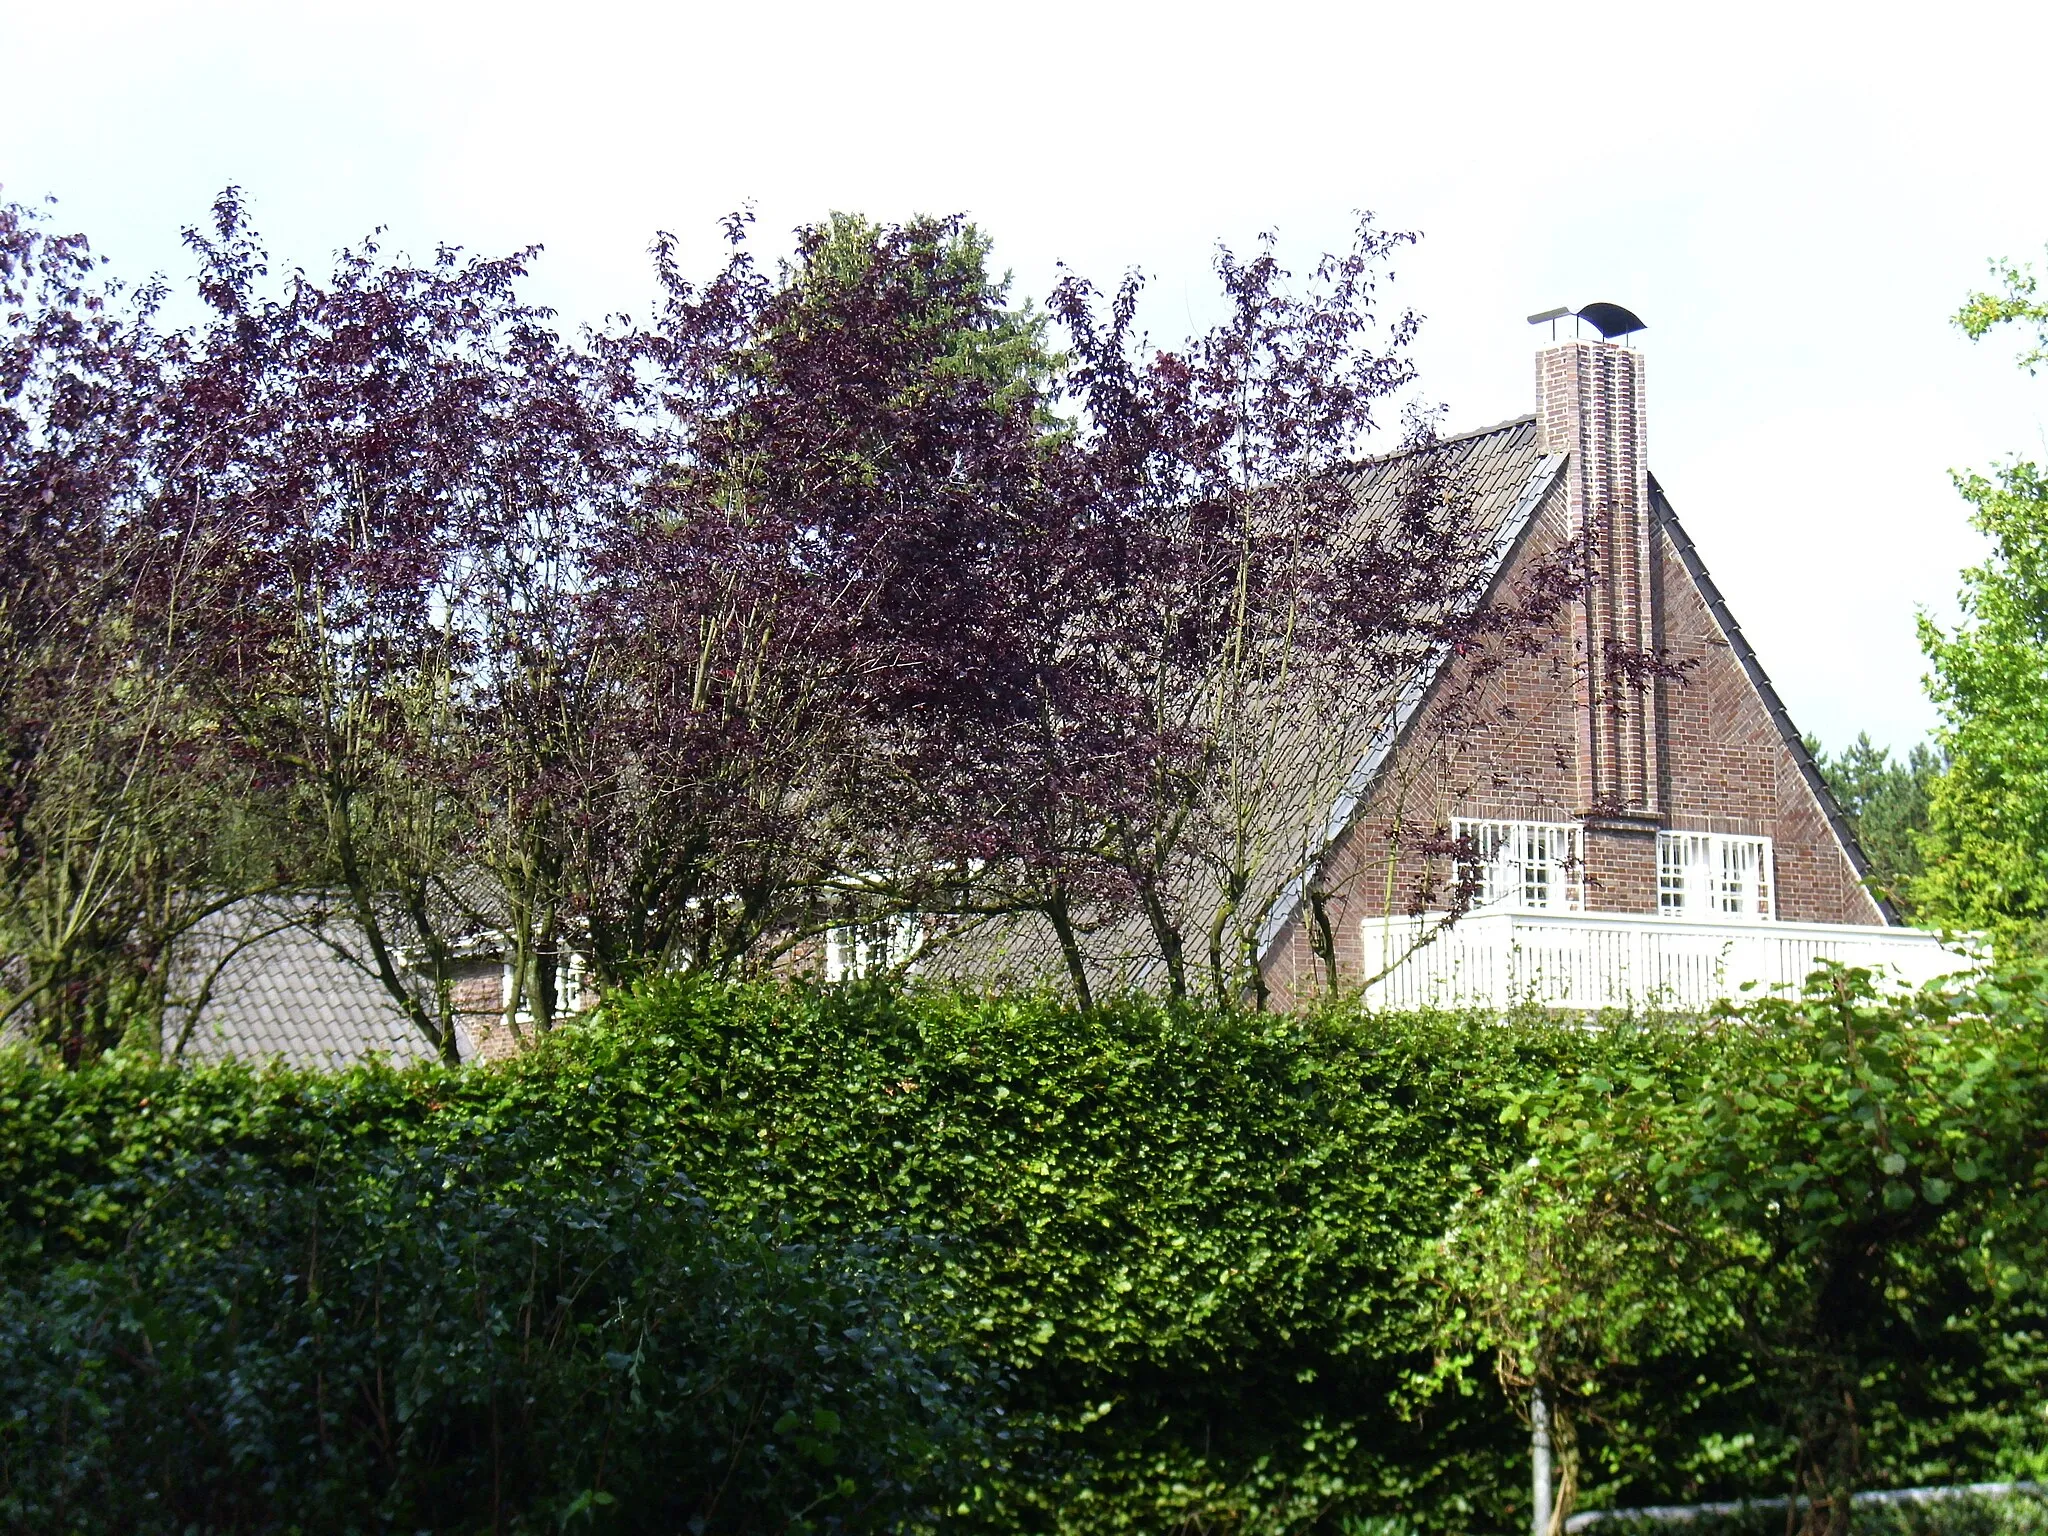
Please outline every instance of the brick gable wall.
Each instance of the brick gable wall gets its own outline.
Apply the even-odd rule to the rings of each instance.
[[[1780,920],[1865,924],[1883,922],[1795,759],[1667,531],[1649,518],[1645,527],[1652,641],[1686,669],[1683,681],[1658,680],[1647,695],[1623,692],[1604,699],[1613,741],[1643,743],[1632,761],[1656,765],[1654,777],[1613,814],[1591,818],[1585,836],[1586,906],[1594,911],[1655,913],[1658,828],[1769,836],[1774,840],[1776,908]],[[1459,697],[1482,664],[1477,656],[1453,662],[1381,773],[1358,815],[1324,860],[1321,881],[1340,980],[1355,984],[1382,969],[1383,956],[1364,954],[1363,919],[1441,906],[1450,877],[1449,859],[1419,855],[1411,844],[1447,829],[1450,818],[1581,822],[1604,785],[1584,768],[1587,749],[1599,745],[1587,719],[1590,697],[1586,605],[1574,605],[1530,655],[1506,655],[1478,687],[1484,702],[1478,727],[1448,736],[1432,728],[1435,700]],[[1267,972],[1276,1002],[1313,995],[1325,978],[1299,912],[1269,950]],[[1570,538],[1574,515],[1568,477],[1553,491],[1503,576],[1507,585]]]

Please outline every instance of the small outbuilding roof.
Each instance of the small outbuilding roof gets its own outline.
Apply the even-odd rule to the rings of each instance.
[[[186,995],[186,1005],[167,1011],[164,1049],[192,1060],[279,1060],[296,1067],[333,1068],[379,1055],[397,1064],[433,1059],[434,1053],[354,950],[360,945],[350,922],[305,899],[289,902],[253,901],[231,909],[200,931],[179,990]]]

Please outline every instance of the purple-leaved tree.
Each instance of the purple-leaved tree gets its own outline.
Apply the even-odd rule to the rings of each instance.
[[[1136,329],[1141,285],[1130,277],[1108,298],[1078,276],[1057,287],[1050,309],[1064,337],[1063,401],[1071,419],[1046,456],[1039,535],[1009,552],[1026,598],[1009,611],[1006,719],[963,747],[949,818],[954,836],[977,830],[986,874],[973,912],[1031,911],[1043,915],[1076,993],[1086,1001],[1100,980],[1224,1002],[1266,998],[1259,952],[1280,902],[1301,895],[1313,920],[1328,896],[1314,884],[1328,815],[1400,691],[1450,649],[1505,651],[1535,640],[1576,588],[1571,571],[1549,572],[1512,593],[1495,592],[1500,534],[1430,445],[1427,413],[1411,411],[1394,492],[1364,504],[1357,455],[1415,374],[1406,354],[1418,321],[1405,312],[1382,319],[1373,305],[1388,257],[1411,239],[1361,219],[1354,242],[1297,281],[1266,242],[1250,260],[1217,251],[1225,317],[1175,349],[1157,349]],[[1459,708],[1441,699],[1429,726],[1445,748],[1488,718],[1474,690]]]
[[[1065,972],[1083,1002],[1105,985],[1263,1002],[1260,944],[1285,902],[1324,912],[1315,859],[1325,818],[1398,690],[1449,650],[1507,654],[1548,625],[1583,575],[1565,562],[1514,592],[1493,591],[1498,537],[1411,415],[1400,472],[1363,501],[1357,456],[1412,380],[1413,317],[1376,308],[1388,258],[1409,239],[1361,221],[1354,243],[1297,280],[1273,253],[1217,254],[1224,318],[1173,348],[1139,335],[1135,278],[1106,295],[1070,276],[1043,313],[1013,302],[981,234],[959,217],[878,224],[843,214],[798,230],[790,256],[764,266],[736,216],[724,264],[696,283],[656,241],[657,309],[571,337],[519,293],[534,251],[488,260],[445,248],[419,263],[363,241],[321,279],[272,266],[232,188],[189,239],[206,318],[182,331],[158,326],[158,291],[121,295],[84,248],[13,209],[0,222],[0,465],[4,891],[8,1017],[86,1054],[128,1033],[173,1051],[193,1032],[220,963],[284,922],[311,931],[374,977],[437,1054],[457,1056],[469,977],[504,974],[507,1031],[551,1028],[575,969],[608,988],[656,973],[757,974],[811,966],[827,933],[897,920],[923,935],[938,970]],[[1476,685],[1429,718],[1444,749],[1489,718]],[[259,915],[196,932],[260,896]]]
[[[124,1041],[154,1048],[156,1028],[180,988],[179,954],[197,926],[250,890],[272,884],[258,776],[203,708],[199,661],[180,642],[188,615],[222,615],[221,549],[191,523],[190,509],[162,496],[161,466],[188,447],[164,413],[164,396],[182,361],[177,341],[157,326],[158,287],[129,291],[110,279],[82,236],[54,234],[39,211],[0,203],[0,946],[0,1029],[23,1032],[77,1060]]]

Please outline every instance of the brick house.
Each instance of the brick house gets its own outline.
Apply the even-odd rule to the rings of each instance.
[[[1535,413],[1445,444],[1501,487],[1520,485],[1502,523],[1500,587],[1577,535],[1592,541],[1595,577],[1538,651],[1509,657],[1481,686],[1496,706],[1446,760],[1421,761],[1417,729],[1435,699],[1463,688],[1458,657],[1446,657],[1367,753],[1327,823],[1327,840],[1311,872],[1275,906],[1261,949],[1273,994],[1294,997],[1320,980],[1302,894],[1312,878],[1323,896],[1337,974],[1386,1003],[1514,1000],[1592,1007],[1659,998],[1694,1006],[1750,983],[1795,983],[1822,957],[1883,968],[1917,981],[1962,965],[1930,935],[1906,929],[1866,884],[1867,863],[1780,699],[1647,461],[1644,355],[1621,341],[1568,339],[1538,351]],[[1427,861],[1402,849],[1398,829],[1430,821],[1480,853],[1477,907],[1453,925],[1388,906],[1386,892],[1428,888]],[[1654,674],[1626,676],[1624,657],[1663,657]]]

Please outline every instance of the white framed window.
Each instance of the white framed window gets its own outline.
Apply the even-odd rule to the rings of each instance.
[[[1761,921],[1773,919],[1773,852],[1770,838],[1684,832],[1662,832],[1658,836],[1659,912],[1664,916]]]
[[[829,983],[896,970],[914,957],[923,940],[922,922],[915,914],[903,914],[865,923],[851,924],[829,930],[824,939],[824,976]]]
[[[1551,911],[1580,911],[1584,904],[1582,829],[1578,824],[1454,819],[1451,825],[1452,837],[1471,840],[1475,855],[1469,870],[1482,888],[1477,905],[1518,910]]]

